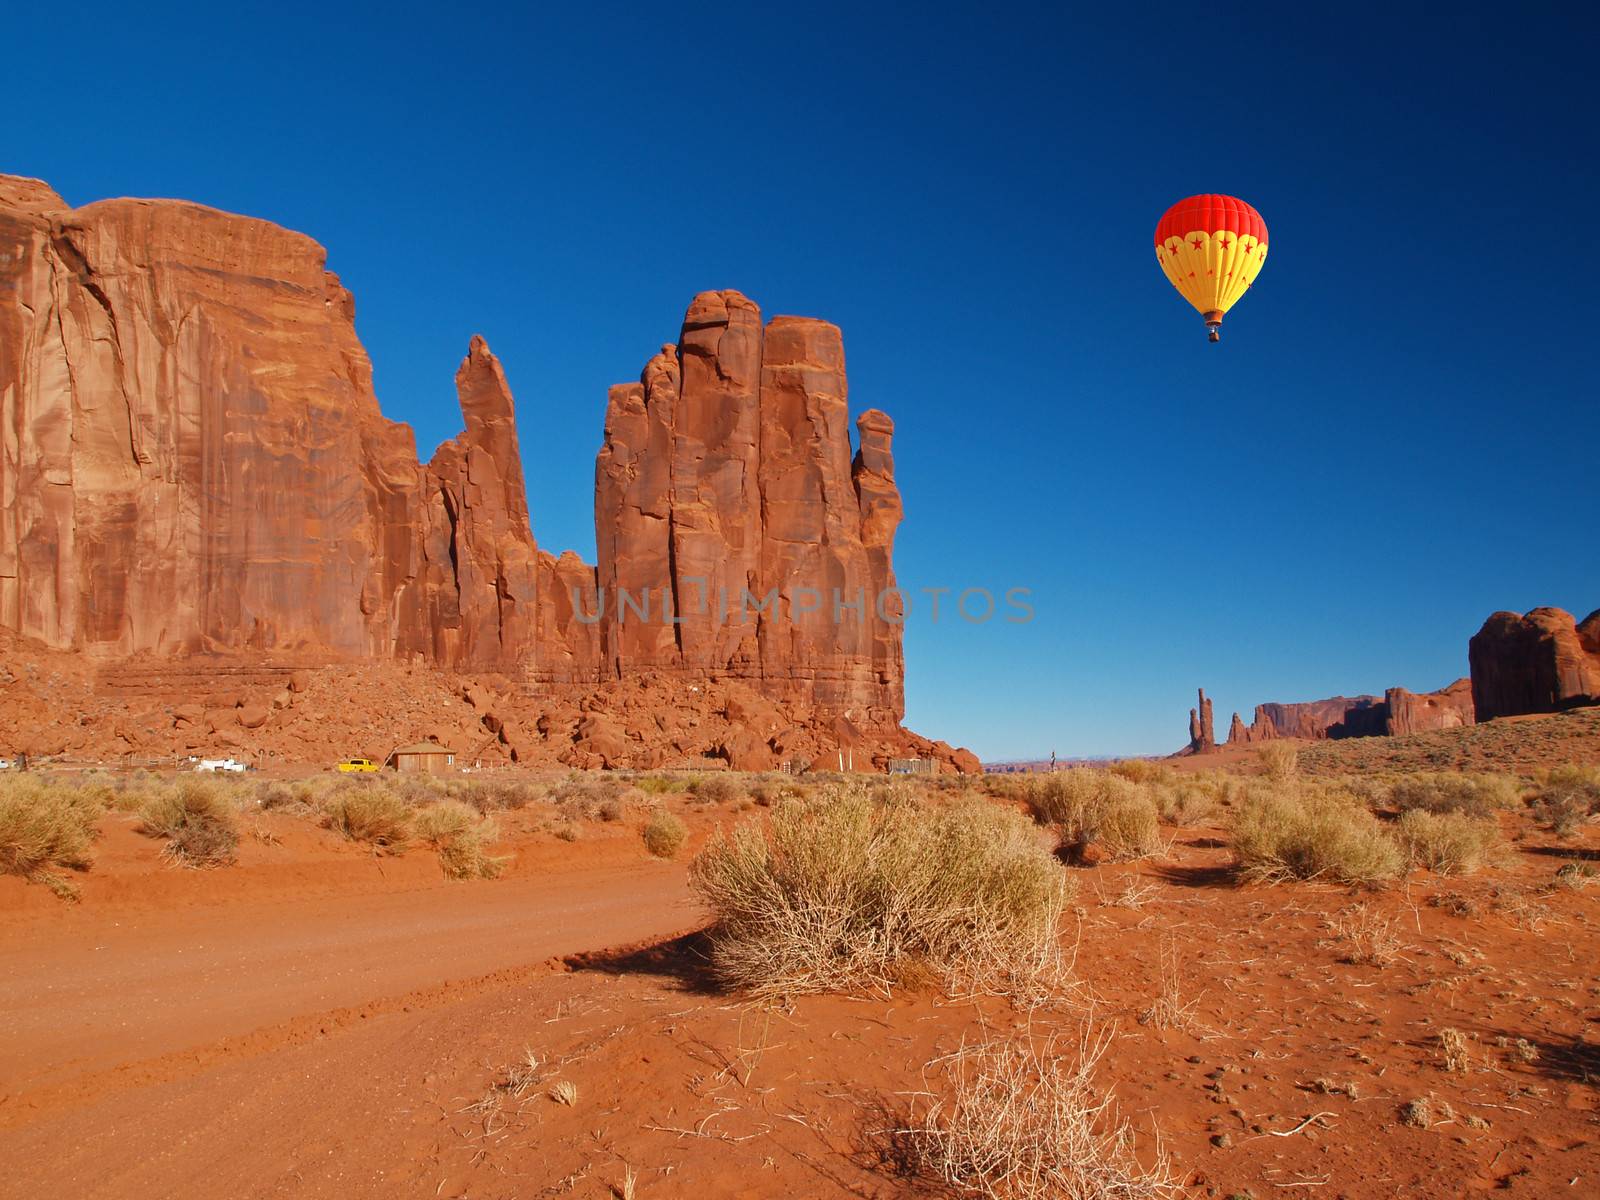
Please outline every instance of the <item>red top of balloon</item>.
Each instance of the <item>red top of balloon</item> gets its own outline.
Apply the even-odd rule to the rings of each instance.
[[[1268,240],[1267,228],[1259,212],[1249,204],[1234,197],[1218,194],[1201,194],[1182,199],[1168,209],[1156,227],[1154,243],[1159,248],[1171,237],[1180,237],[1197,230],[1214,233],[1220,230],[1227,230],[1239,236],[1252,236],[1262,243]]]

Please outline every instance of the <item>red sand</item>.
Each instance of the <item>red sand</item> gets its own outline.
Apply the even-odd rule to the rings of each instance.
[[[198,874],[159,867],[155,846],[112,819],[80,906],[35,902],[44,890],[0,880],[0,1196],[610,1197],[632,1167],[639,1197],[927,1196],[884,1166],[880,1137],[924,1082],[923,1064],[983,1028],[1019,1028],[1030,1019],[999,1002],[813,997],[770,1013],[708,988],[695,944],[670,939],[698,922],[679,866],[647,859],[632,829],[596,826],[576,845],[525,836],[508,879],[446,884],[425,852],[378,861],[291,818],[272,816],[280,846],[247,840],[241,867]],[[1101,1071],[1149,1148],[1153,1121],[1195,1196],[1439,1197],[1502,1189],[1524,1196],[1591,1195],[1600,1177],[1599,889],[1541,891],[1563,862],[1600,857],[1598,831],[1562,848],[1508,816],[1507,831],[1526,835],[1511,866],[1458,881],[1421,874],[1365,902],[1400,921],[1401,959],[1386,968],[1343,963],[1331,917],[1363,899],[1330,885],[1239,888],[1224,880],[1216,829],[1178,831],[1170,859],[1072,872],[1080,888],[1068,938],[1077,945],[1077,989],[1031,1019],[1039,1032],[1109,1021],[1120,1034]],[[541,1085],[491,1111],[474,1107],[530,1049],[544,1064]],[[1162,988],[1162,956],[1176,963],[1177,999],[1194,1007],[1179,1028],[1142,1020]],[[1468,1038],[1472,1069],[1447,1073],[1434,1046],[1444,1026]],[[1400,1106],[1428,1094],[1436,1104],[1432,1128],[1403,1126]],[[1466,917],[1428,902],[1447,892],[1472,902]],[[547,1097],[557,1078],[578,1086],[571,1108]],[[657,945],[631,955],[607,947]]]

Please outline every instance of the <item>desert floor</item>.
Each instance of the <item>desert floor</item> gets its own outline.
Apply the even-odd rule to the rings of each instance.
[[[1143,862],[1069,870],[1077,886],[1063,944],[1074,965],[1064,986],[1039,1007],[921,994],[803,998],[772,1008],[718,990],[707,974],[684,862],[712,827],[749,816],[729,807],[684,809],[695,836],[676,863],[648,858],[629,823],[595,824],[571,844],[534,829],[507,829],[514,866],[499,881],[445,882],[427,853],[380,859],[299,819],[262,814],[231,869],[175,870],[121,816],[109,815],[78,905],[10,877],[0,885],[0,1195],[99,1197],[623,1196],[654,1197],[891,1197],[941,1194],[899,1170],[893,1133],[939,1078],[929,1061],[987,1033],[1028,1029],[1039,1044],[1074,1045],[1085,1029],[1116,1032],[1099,1072],[1149,1156],[1159,1143],[1194,1196],[1437,1197],[1501,1190],[1528,1197],[1600,1195],[1600,887],[1556,886],[1563,864],[1600,860],[1600,829],[1559,844],[1513,812],[1501,816],[1515,850],[1504,866],[1461,879],[1415,872],[1405,884],[1370,894],[1321,884],[1235,885],[1221,827],[1171,829],[1169,853]],[[1389,965],[1352,964],[1342,933],[1357,917],[1397,939]],[[1442,1029],[1465,1037],[1465,1069],[1446,1068]]]

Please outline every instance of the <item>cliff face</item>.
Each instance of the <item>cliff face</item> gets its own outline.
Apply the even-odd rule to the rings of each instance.
[[[52,646],[120,654],[313,644],[359,654],[382,649],[388,624],[379,553],[393,545],[384,524],[415,505],[417,465],[409,432],[382,419],[372,398],[369,363],[353,333],[350,296],[324,268],[322,250],[308,239],[266,224],[188,204],[118,200],[70,210],[0,208],[0,482],[0,624]]]
[[[353,302],[312,240],[263,222],[178,202],[117,200],[71,210],[35,195],[29,209],[0,207],[0,625],[51,646],[113,656],[304,648],[350,656],[423,653],[444,666],[481,666],[512,661],[535,650],[537,586],[510,392],[488,346],[476,339],[456,381],[468,429],[421,467],[409,427],[383,419],[372,391],[370,364],[353,330]]]
[[[1432,730],[1463,727],[1477,724],[1470,679],[1462,678],[1434,693],[1417,694],[1398,687],[1388,689],[1385,700],[1387,711],[1387,733],[1395,736]]]
[[[466,429],[421,465],[410,428],[382,417],[353,321],[354,305],[313,240],[262,221],[175,201],[114,200],[71,209],[43,183],[0,175],[0,631],[101,658],[292,651],[304,657],[409,658],[541,684],[591,684],[653,672],[748,681],[770,695],[874,725],[896,725],[903,713],[901,644],[890,557],[901,511],[890,448],[892,422],[877,411],[859,417],[861,450],[852,463],[842,337],[832,324],[783,316],[764,324],[757,306],[735,291],[703,293],[690,304],[679,341],[649,360],[639,382],[611,390],[595,497],[599,568],[539,551],[531,531],[511,391],[488,345],[475,337],[455,380]]]
[[[1553,712],[1579,705],[1600,703],[1600,609],[1580,623],[1562,608],[1542,607],[1523,615],[1510,612],[1493,613],[1468,644],[1473,698],[1480,721],[1511,715]]]

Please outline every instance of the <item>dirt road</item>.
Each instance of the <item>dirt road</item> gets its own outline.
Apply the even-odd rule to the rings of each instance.
[[[558,876],[430,886],[355,897],[249,900],[205,907],[131,910],[110,907],[0,930],[0,1128],[22,1109],[48,1104],[64,1089],[105,1088],[119,1072],[133,1080],[173,1074],[159,1065],[177,1055],[198,1064],[225,1043],[238,1047],[297,1029],[296,1022],[337,1023],[344,1011],[427,1002],[415,995],[433,989],[458,992],[481,978],[542,968],[551,958],[680,931],[695,923],[681,865],[651,862],[562,873]]]

